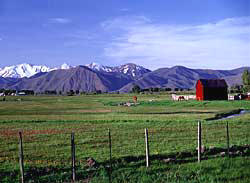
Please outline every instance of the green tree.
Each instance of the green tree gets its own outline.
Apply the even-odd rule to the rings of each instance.
[[[96,94],[102,94],[102,91],[100,90],[96,90]]]
[[[243,91],[243,85],[242,85],[234,84],[236,85],[232,85],[230,89],[230,93],[242,93]]]
[[[71,96],[75,95],[75,94],[74,90],[71,90],[67,92],[68,97],[69,96]]]
[[[140,93],[141,89],[138,85],[134,85],[132,89],[132,93]]]
[[[246,92],[250,92],[250,72],[246,69],[245,69],[242,75],[243,87],[243,91]]]
[[[80,93],[79,89],[78,91],[77,89],[75,92],[76,95],[79,95]]]

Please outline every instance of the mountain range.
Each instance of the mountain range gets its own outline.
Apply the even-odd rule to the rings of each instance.
[[[181,66],[176,66],[169,68],[161,68],[151,72],[145,74],[140,78],[122,87],[119,91],[127,92],[131,91],[132,87],[137,84],[141,88],[151,88],[149,87],[156,88],[179,88],[190,89],[194,88],[197,80],[200,79],[225,79],[229,87],[236,85],[241,85],[242,81],[241,76],[244,70],[246,69],[250,70],[250,67],[242,67],[237,69],[229,70],[222,70],[200,69],[192,69]]]
[[[51,68],[47,66],[43,65],[35,65],[24,63],[22,64],[15,65],[9,66],[7,66],[3,68],[0,68],[0,77],[8,78],[6,77],[15,78],[22,78],[26,77],[28,78],[36,74],[43,72],[49,72],[54,70],[65,69],[63,70],[69,69],[75,67],[69,65],[65,63],[58,67],[55,67]],[[130,63],[115,67],[105,66],[104,66],[94,62],[90,64],[86,64],[85,66],[93,70],[101,72],[109,72],[122,73],[131,77],[136,78],[140,77],[143,73],[151,72],[150,70],[134,64]]]
[[[103,66],[96,63],[92,63],[82,66],[71,66],[64,64],[59,67],[51,68],[44,66],[35,66],[28,64],[21,64],[19,65],[6,67],[0,70],[0,88],[20,90],[33,90],[36,92],[43,92],[47,90],[54,90],[64,92],[71,90],[77,91],[75,90],[90,92],[100,90],[104,92],[114,91],[127,92],[131,91],[132,87],[137,84],[141,88],[156,88],[154,87],[163,88],[194,88],[195,84],[198,79],[211,79],[222,78],[226,80],[228,85],[231,86],[235,84],[242,84],[241,75],[245,68],[246,69],[250,70],[250,67],[243,67],[231,70],[193,69],[181,66],[176,66],[169,68],[162,68],[152,71],[141,66],[131,63],[113,67],[109,66]]]

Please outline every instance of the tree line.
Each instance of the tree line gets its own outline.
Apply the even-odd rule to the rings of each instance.
[[[243,84],[241,85],[237,84],[230,87],[229,92],[232,93],[245,93],[250,92],[250,73],[248,69],[245,69],[243,73],[242,74],[242,78],[241,76],[242,82]],[[170,91],[175,91],[173,92],[182,91],[189,91],[192,89],[176,88],[156,88],[152,88],[141,89],[139,85],[134,85],[131,90],[130,92],[133,93],[149,92],[153,92]]]
[[[20,91],[10,89],[6,89],[2,88],[1,90],[0,88],[0,93],[4,93],[2,94],[7,95],[18,94],[23,93],[27,95],[33,95],[36,93],[32,90],[18,90]]]
[[[139,85],[134,85],[131,90],[130,93],[144,93],[148,92],[152,93],[153,92],[164,92],[164,91],[168,92],[175,91],[173,92],[182,91],[191,91],[191,89],[189,88],[165,88],[153,87],[141,89]]]
[[[233,85],[230,89],[230,93],[246,93],[250,92],[250,74],[249,70],[245,69],[243,73],[242,74],[242,78],[241,76],[242,81],[242,85],[237,84]]]

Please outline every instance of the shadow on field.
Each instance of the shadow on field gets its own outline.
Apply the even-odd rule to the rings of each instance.
[[[55,166],[41,167],[25,167],[25,180],[31,182],[39,179],[39,182],[71,182],[71,169],[70,165],[67,167],[60,166],[54,167]],[[197,150],[191,151],[186,151],[164,155],[150,155],[150,160],[153,167],[155,163],[156,164],[182,164],[196,162],[197,160]],[[93,166],[88,166],[87,164],[79,166],[77,162],[76,171],[76,176],[78,180],[82,180],[84,182],[89,182],[93,177],[97,177],[101,176],[108,177],[110,169],[110,161],[104,161],[104,162],[97,163]],[[145,166],[145,156],[127,156],[115,159],[112,159],[112,176],[119,176],[119,169],[128,169],[135,171],[140,171],[139,169]],[[202,155],[203,160],[225,157],[227,156],[227,148],[210,147],[209,149],[204,148]],[[235,145],[230,148],[229,155],[232,158],[240,156],[250,156],[250,144],[246,145],[240,146]],[[20,170],[16,169],[11,172],[7,171],[0,171],[0,180],[8,180],[4,182],[18,182],[19,178],[19,171]],[[158,173],[168,171],[169,167],[160,167],[146,173],[153,174],[157,171]]]
[[[227,155],[227,149],[225,148],[212,147],[208,149],[204,149],[204,151],[202,154],[202,159],[204,160],[228,156],[234,158],[232,157],[243,156],[250,156],[250,145],[239,146],[233,145],[230,149],[229,155]],[[150,155],[150,160],[152,161],[157,160],[162,161],[165,163],[183,164],[184,163],[196,162],[197,160],[197,150],[192,150],[194,151],[186,151],[164,155]],[[114,165],[115,164],[125,163],[127,164],[133,162],[138,162],[143,161],[142,163],[138,164],[137,163],[138,167],[146,165],[145,164],[145,156],[137,156],[139,157],[131,156],[127,156],[117,159],[113,160]],[[104,162],[107,163],[109,162]]]

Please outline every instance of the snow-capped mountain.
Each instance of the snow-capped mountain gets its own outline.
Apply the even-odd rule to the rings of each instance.
[[[44,65],[33,65],[25,63],[24,63],[22,64],[21,64],[9,66],[3,67],[5,68],[0,68],[0,76],[2,77],[21,78],[26,77],[30,77],[38,73],[43,72],[49,72],[53,70],[62,69],[68,69],[72,67],[70,66],[65,63],[63,64],[59,67],[51,68]]]
[[[26,77],[30,77],[40,72],[48,72],[52,70],[49,67],[45,66],[35,66],[25,63],[22,64],[10,66],[7,66],[1,69],[0,72],[0,76],[3,77],[20,78]]]
[[[69,69],[73,67],[73,66],[68,65],[67,63],[63,63],[60,67],[59,69]],[[57,69],[56,67],[55,69]]]
[[[38,73],[45,72],[49,72],[54,70],[63,69],[69,69],[74,67],[64,63],[58,67],[51,68],[47,66],[43,65],[35,65],[24,63],[22,64],[9,66],[3,67],[5,68],[0,68],[0,75],[1,77],[20,78],[26,77],[28,78]],[[104,66],[100,64],[94,62],[90,64],[86,64],[85,66],[93,70],[100,72],[116,72],[124,74],[128,76],[133,79],[136,79],[140,77],[145,73],[150,72],[150,70],[138,65],[130,63],[119,66],[112,67],[110,66]]]
[[[120,72],[129,76],[134,77],[132,78],[137,78],[141,76],[146,73],[151,72],[150,70],[138,65],[131,63],[127,63],[129,64],[125,64],[120,66],[114,67],[114,71],[116,72]]]
[[[93,63],[85,65],[86,66],[93,70],[95,70],[103,72],[117,72],[122,73],[133,78],[138,78],[144,74],[148,72],[152,72],[150,70],[138,65],[131,63],[126,64],[119,66],[112,67],[108,66],[104,66],[100,64],[96,63]]]
[[[102,65],[98,63],[93,62],[89,64],[84,65],[87,67],[93,70],[101,71],[108,72],[113,72],[113,67],[105,66]]]

